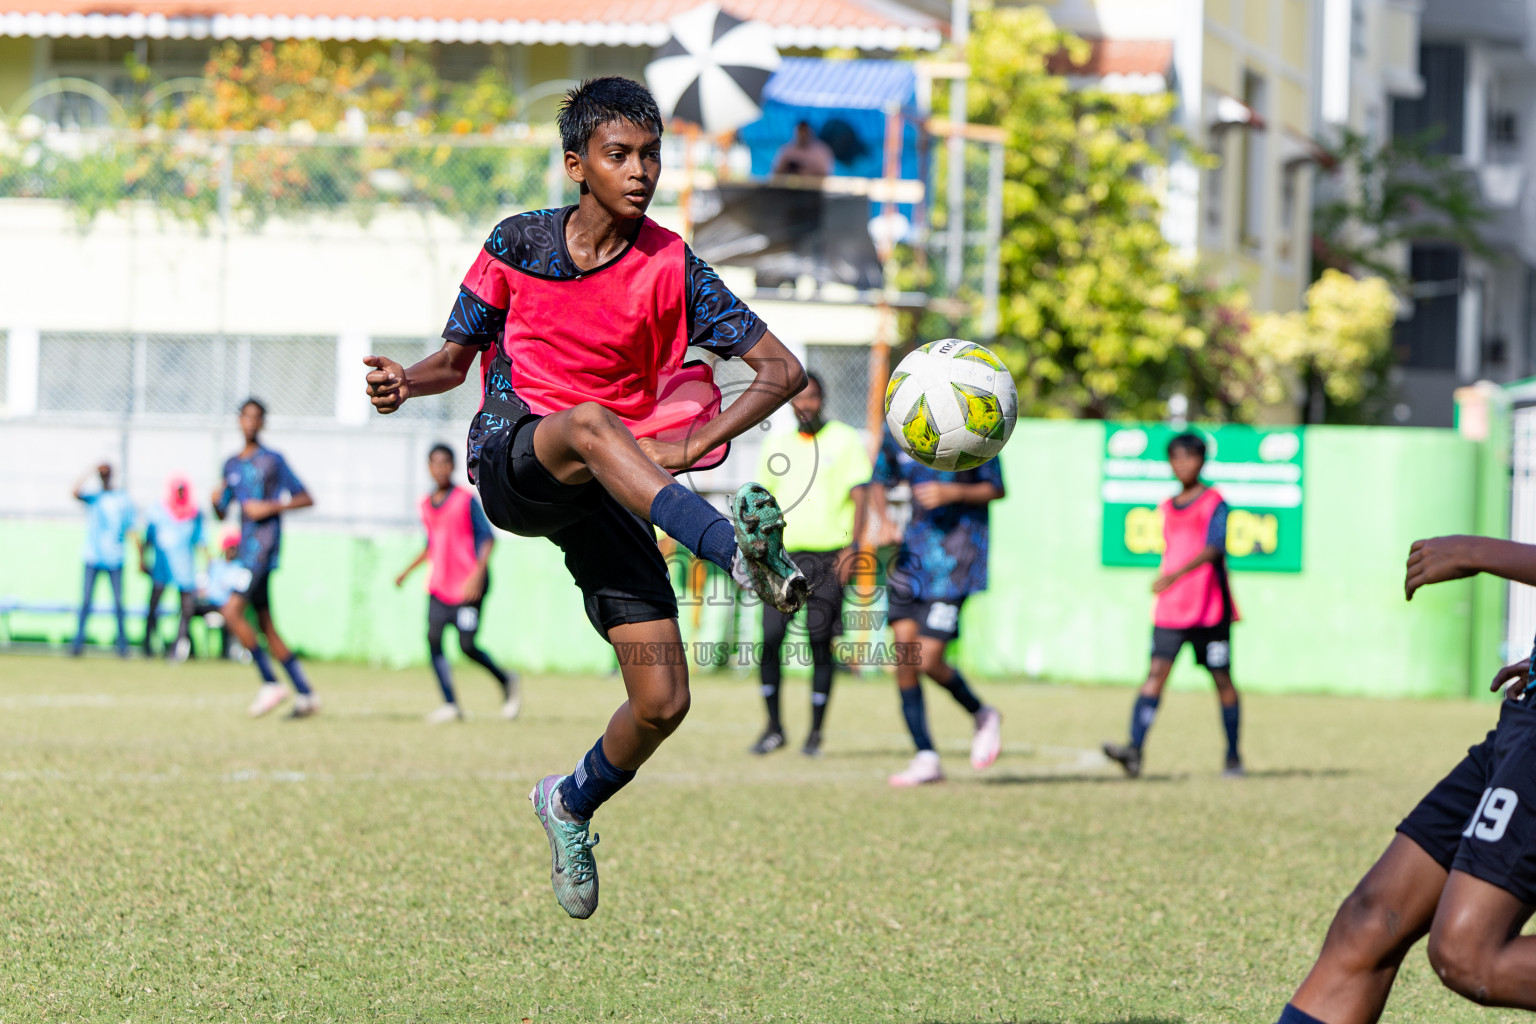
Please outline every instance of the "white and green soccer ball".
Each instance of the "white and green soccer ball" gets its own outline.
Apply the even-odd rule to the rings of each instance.
[[[902,359],[890,379],[885,396],[886,423],[899,446],[913,458],[941,472],[972,469],[994,458],[1007,442],[1017,419],[1017,393],[1011,374],[999,358],[984,346],[958,339],[945,339],[925,344]]]

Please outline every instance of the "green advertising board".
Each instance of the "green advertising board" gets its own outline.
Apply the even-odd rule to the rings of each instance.
[[[1234,569],[1299,573],[1302,567],[1302,522],[1304,479],[1303,428],[1259,428],[1235,425],[1186,427],[1204,438],[1208,448],[1203,478],[1220,491],[1231,509],[1227,534],[1228,565]],[[1103,515],[1102,563],[1107,566],[1157,567],[1163,548],[1161,503],[1181,490],[1166,459],[1167,442],[1183,431],[1164,424],[1106,424],[1101,495]]]

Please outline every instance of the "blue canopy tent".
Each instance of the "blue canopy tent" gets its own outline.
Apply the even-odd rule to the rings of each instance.
[[[777,149],[792,139],[797,123],[804,120],[834,150],[836,175],[876,178],[883,175],[887,107],[893,104],[911,113],[916,101],[916,77],[910,63],[890,60],[839,60],[787,57],[768,81],[762,95],[763,118],[739,130],[738,137],[750,149],[752,175],[769,175]],[[917,127],[911,120],[902,119],[900,178],[920,178]]]

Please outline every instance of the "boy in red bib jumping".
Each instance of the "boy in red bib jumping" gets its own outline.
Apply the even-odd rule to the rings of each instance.
[[[1152,587],[1156,598],[1150,670],[1134,705],[1128,744],[1104,743],[1104,752],[1134,778],[1141,774],[1143,741],[1154,719],[1173,662],[1186,642],[1192,645],[1197,663],[1208,670],[1216,686],[1227,743],[1224,775],[1236,777],[1244,774],[1239,747],[1240,704],[1231,676],[1231,625],[1238,617],[1229,586],[1225,560],[1228,506],[1218,491],[1200,480],[1206,457],[1206,443],[1196,434],[1186,433],[1173,438],[1168,447],[1168,461],[1183,490],[1162,504],[1165,546],[1159,575]]]
[[[493,524],[522,536],[545,536],[561,548],[592,625],[616,648],[628,698],[570,775],[547,775],[529,796],[551,846],[554,895],[571,917],[589,918],[598,904],[598,884],[589,821],[596,808],[616,793],[681,722],[689,707],[688,676],[675,596],[651,526],[725,570],[773,607],[791,614],[805,601],[810,586],[782,548],[783,517],[771,494],[748,483],[731,500],[734,523],[670,474],[719,464],[729,441],[762,421],[803,387],[807,378],[797,359],[680,239],[645,216],[659,180],[662,118],[648,90],[633,81],[611,76],[586,82],[569,92],[558,116],[567,175],[581,187],[578,206],[516,215],[496,226],[464,281],[439,352],[406,369],[384,357],[368,356],[367,389],[378,412],[392,412],[411,396],[437,394],[459,385],[478,356],[483,402],[469,429],[467,468]],[[724,358],[741,357],[757,374],[752,384],[724,411],[708,370],[683,360],[690,344]]]

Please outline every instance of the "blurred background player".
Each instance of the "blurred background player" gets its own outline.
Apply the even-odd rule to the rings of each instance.
[[[844,422],[823,419],[823,382],[813,373],[808,373],[806,387],[790,401],[797,424],[791,429],[777,432],[764,439],[757,477],[791,515],[785,525],[784,542],[790,556],[812,585],[811,595],[806,605],[806,632],[813,665],[810,730],[801,753],[812,757],[820,753],[823,725],[833,681],[832,639],[841,631],[844,586],[853,565],[852,543],[862,530],[864,510],[859,498],[871,474],[871,463],[859,432]],[[761,684],[768,717],[767,727],[750,752],[760,755],[770,753],[787,743],[780,717],[782,647],[792,618],[764,603]]]
[[[266,650],[261,647],[245,613],[253,608],[267,642],[267,648],[283,664],[296,692],[291,718],[303,718],[318,712],[320,707],[297,656],[290,651],[278,633],[273,617],[269,590],[271,573],[278,569],[282,513],[314,505],[311,497],[280,454],[262,446],[258,438],[264,426],[265,407],[253,397],[242,405],[238,420],[246,444],[224,463],[222,483],[215,489],[213,507],[218,519],[224,519],[231,505],[239,506],[241,539],[238,561],[243,573],[235,573],[233,592],[221,611],[228,627],[251,654],[264,683],[248,712],[255,718],[275,710],[287,697],[287,690],[278,682]]]
[[[167,480],[165,499],[149,511],[140,548],[140,570],[151,578],[152,588],[148,606],[142,648],[146,657],[152,656],[161,600],[167,587],[175,585],[178,593],[180,612],[176,643],[167,653],[177,661],[186,661],[191,652],[190,625],[197,608],[196,558],[204,546],[203,519],[187,478],[177,475]]]
[[[888,779],[892,786],[909,787],[943,780],[942,768],[929,731],[919,671],[944,688],[974,719],[970,764],[979,771],[994,763],[1000,750],[1000,712],[981,703],[957,669],[945,661],[947,644],[958,638],[960,609],[968,596],[987,589],[990,503],[1005,496],[1001,466],[996,458],[973,469],[955,472],[938,471],[908,456],[886,430],[866,495],[874,515],[886,515],[887,489],[904,482],[911,486],[911,516],[887,575],[887,615],[899,652],[896,674],[904,718],[917,751],[907,768]]]
[[[578,205],[510,216],[494,229],[462,283],[440,350],[407,369],[384,357],[368,356],[367,391],[379,412],[389,413],[413,395],[441,393],[462,384],[477,356],[482,362],[483,404],[470,425],[467,467],[493,524],[521,536],[544,536],[560,547],[593,627],[616,649],[627,696],[602,735],[568,775],[550,774],[537,783],[529,798],[550,845],[553,894],[571,917],[589,918],[599,903],[591,815],[621,790],[682,721],[691,703],[675,593],[652,526],[789,613],[803,604],[810,586],[782,548],[783,517],[772,495],[755,483],[744,485],[731,500],[734,522],[674,478],[763,420],[804,386],[804,373],[797,359],[678,236],[645,217],[658,183],[663,119],[649,90],[627,78],[605,77],[585,82],[567,94],[558,115],[567,176],[581,188]],[[729,407],[703,418],[695,402],[661,402],[662,383],[690,382],[682,357],[690,344],[745,361],[756,376]]]
[[[428,467],[437,489],[421,501],[420,512],[427,535],[426,547],[394,581],[398,588],[420,564],[430,560],[428,638],[431,661],[445,704],[427,716],[428,723],[439,724],[462,720],[463,714],[456,700],[450,667],[442,645],[443,631],[451,622],[456,628],[462,653],[492,673],[503,691],[502,718],[515,720],[522,704],[517,674],[504,671],[476,643],[481,611],[489,587],[488,566],[494,543],[493,532],[475,492],[452,483],[455,460],[451,448],[439,443],[429,452]]]
[[[1231,595],[1225,560],[1228,507],[1220,493],[1200,480],[1206,456],[1206,442],[1196,434],[1186,433],[1173,438],[1168,445],[1168,461],[1183,490],[1162,504],[1164,547],[1159,575],[1152,586],[1156,598],[1150,669],[1133,707],[1128,744],[1104,743],[1104,752],[1134,778],[1140,775],[1144,740],[1152,724],[1173,663],[1185,642],[1193,646],[1197,663],[1209,671],[1216,686],[1227,744],[1224,775],[1235,778],[1244,774],[1239,748],[1240,705],[1231,676],[1231,626],[1238,616]]]
[[[233,594],[236,583],[246,580],[247,571],[239,565],[240,532],[238,528],[230,528],[221,535],[219,542],[219,555],[208,559],[205,573],[199,578],[195,614],[204,618],[209,628],[219,628],[219,658],[231,657],[231,631],[221,612]]]
[[[777,175],[795,175],[813,177],[826,177],[832,174],[835,162],[834,152],[828,144],[817,137],[809,123],[802,120],[796,124],[794,136],[775,153],[770,173]]]
[[[105,573],[109,579],[116,622],[116,649],[119,657],[127,658],[128,647],[122,591],[122,574],[127,540],[134,526],[135,514],[132,502],[126,492],[113,486],[113,472],[110,464],[102,463],[78,480],[72,495],[87,506],[86,537],[82,553],[84,564],[82,595],[76,635],[70,653],[78,657],[83,653],[87,620],[92,607],[96,582],[99,575]],[[93,475],[100,481],[95,488],[86,489]]]

